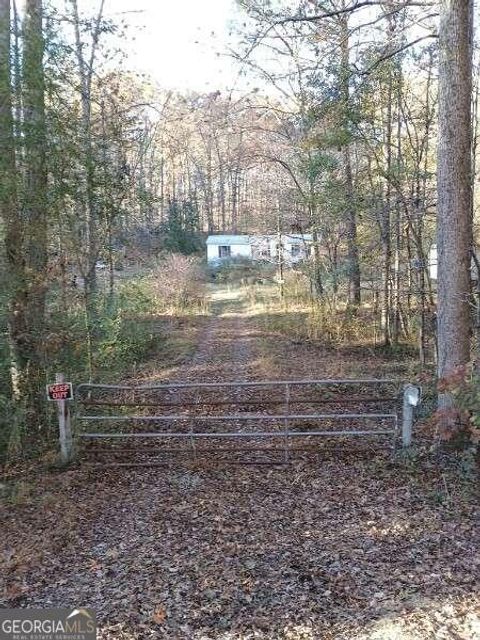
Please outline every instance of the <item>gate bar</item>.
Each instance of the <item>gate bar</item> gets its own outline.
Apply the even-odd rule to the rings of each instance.
[[[91,383],[83,383],[77,386],[77,393],[84,389],[102,389],[125,390],[132,390],[145,391],[159,389],[199,388],[238,387],[254,387],[277,386],[288,384],[298,386],[304,386],[314,384],[330,385],[343,384],[354,384],[358,385],[365,384],[398,384],[398,380],[384,379],[340,379],[334,380],[330,379],[320,380],[300,380],[296,381],[286,380],[255,382],[229,382],[207,383],[166,383],[158,385],[142,385],[138,386],[130,385],[107,385]]]
[[[144,422],[161,421],[185,420],[243,421],[254,420],[252,421],[294,419],[298,420],[329,419],[345,419],[392,418],[397,418],[397,414],[383,414],[379,413],[367,414],[355,414],[291,414],[287,415],[283,414],[257,414],[247,415],[243,414],[235,415],[214,415],[210,416],[200,415],[183,415],[153,416],[100,416],[96,415],[78,416],[77,420],[88,421],[115,421],[119,422],[140,421]]]
[[[285,434],[284,430],[276,432],[242,432],[228,433],[224,432],[216,433],[174,433],[170,432],[146,433],[82,433],[78,434],[79,438],[87,439],[112,438],[215,438],[256,438],[277,437],[284,438],[287,434],[287,437],[326,436],[350,436],[392,434],[396,433],[396,427],[391,429],[377,430],[347,431],[320,431],[302,432],[290,431]]]
[[[398,396],[378,398],[370,397],[353,396],[347,397],[318,399],[290,398],[290,404],[332,404],[391,403],[398,400]],[[199,403],[193,402],[172,403],[157,401],[159,402],[123,402],[103,400],[79,400],[83,406],[93,406],[148,407],[166,407],[170,408],[181,407],[189,407],[198,406]],[[226,401],[212,401],[205,399],[200,404],[210,407],[212,406],[247,405],[284,405],[286,400],[267,400],[263,399],[251,400],[234,399]]]

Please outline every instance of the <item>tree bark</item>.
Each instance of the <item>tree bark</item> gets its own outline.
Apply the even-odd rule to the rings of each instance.
[[[21,378],[26,356],[26,320],[25,316],[26,306],[25,276],[23,250],[23,226],[18,203],[16,156],[14,129],[14,122],[12,114],[11,53],[10,38],[10,0],[0,0],[0,218],[4,227],[4,245],[9,278],[7,288],[9,300],[8,307],[8,321],[12,388],[14,396],[19,398],[21,393]]]
[[[438,193],[437,218],[438,274],[438,380],[446,379],[459,368],[467,364],[470,358],[471,318],[470,301],[471,287],[470,268],[472,243],[471,190],[471,150],[472,46],[473,0],[442,0],[439,36],[439,120],[437,189]],[[452,406],[452,396],[447,393],[440,393],[438,399],[439,408],[444,409]]]
[[[346,138],[343,151],[345,187],[346,215],[348,264],[348,305],[354,307],[359,307],[361,300],[361,280],[357,236],[357,224],[356,205],[350,153],[350,84],[349,35],[348,14],[343,14],[340,19],[341,53],[340,79],[342,102],[342,125]]]
[[[84,293],[88,355],[89,362],[93,363],[93,345],[98,332],[97,293],[98,287],[96,269],[100,246],[99,237],[99,225],[100,213],[97,201],[94,151],[92,142],[91,101],[92,81],[98,44],[101,32],[101,26],[105,0],[99,0],[99,7],[92,30],[92,41],[88,61],[84,54],[84,44],[81,38],[81,27],[77,0],[70,0],[72,6],[75,46],[80,84],[81,119],[82,123],[81,129],[84,172],[84,200],[82,204],[85,220],[86,265],[82,265],[84,284]],[[90,377],[92,377],[92,366],[90,366]]]
[[[45,362],[44,349],[47,254],[47,187],[44,71],[43,67],[44,45],[42,20],[43,16],[42,0],[26,0],[23,35],[23,136],[25,152],[25,188],[24,192],[25,242],[26,265],[28,274],[28,291],[26,317],[28,340],[28,363],[26,367],[27,409],[27,423],[29,427],[29,435],[33,438],[33,429],[44,427],[45,414],[44,407]]]
[[[382,214],[382,226],[381,239],[383,258],[383,307],[382,311],[383,319],[384,345],[388,347],[391,343],[391,262],[392,257],[391,234],[391,217],[392,195],[391,175],[392,169],[392,116],[393,82],[392,71],[390,67],[389,73],[386,100],[385,146],[386,150],[386,175],[384,204]]]

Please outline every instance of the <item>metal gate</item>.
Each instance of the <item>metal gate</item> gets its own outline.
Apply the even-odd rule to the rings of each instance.
[[[393,448],[397,442],[403,397],[404,433],[407,408],[416,403],[412,401],[412,384],[404,388],[410,390],[409,397],[398,381],[378,379],[319,380],[244,382],[175,383],[133,386],[125,385],[80,384],[76,391],[75,432],[81,458],[95,464],[152,466],[168,464],[180,459],[250,464],[287,464],[296,456],[318,451],[319,439],[369,437],[377,447],[379,438]]]

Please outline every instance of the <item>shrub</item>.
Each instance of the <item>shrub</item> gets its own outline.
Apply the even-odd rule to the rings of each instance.
[[[267,262],[253,261],[249,258],[243,257],[237,257],[225,261],[217,266],[210,268],[210,275],[216,282],[234,285],[244,285],[273,280],[276,270],[275,265]]]
[[[152,274],[153,278],[152,287],[154,291],[159,305],[162,309],[170,311],[185,311],[197,309],[206,303],[206,279],[200,258],[178,254],[171,254],[158,266]]]

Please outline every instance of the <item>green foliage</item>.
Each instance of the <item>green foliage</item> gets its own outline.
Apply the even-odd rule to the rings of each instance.
[[[60,371],[76,384],[91,379],[101,382],[118,382],[132,374],[138,366],[160,351],[171,347],[163,324],[159,319],[165,312],[176,314],[198,310],[205,303],[205,276],[198,258],[177,255],[167,257],[149,274],[119,283],[113,295],[97,295],[95,300],[96,322],[92,338],[92,362],[89,361],[89,348],[82,285],[62,291],[53,288],[48,296],[47,331],[44,344],[44,355],[48,366],[45,382],[54,380],[56,372]],[[17,456],[21,449],[23,424],[22,407],[12,400],[10,386],[10,363],[5,328],[0,337],[0,463]],[[49,405],[51,424],[46,425],[41,449],[52,447],[57,438],[53,407]],[[4,325],[5,319],[0,318]]]
[[[163,227],[163,231],[165,236],[164,244],[166,249],[171,252],[187,255],[199,252],[201,249],[201,239],[199,231],[199,217],[197,205],[191,201],[182,201],[172,200],[169,204],[167,214],[167,219]]]
[[[135,317],[142,314],[150,314],[158,311],[157,305],[152,299],[152,295],[153,281],[151,276],[144,276],[135,280],[125,282],[120,286],[116,300],[119,311],[123,311]]]
[[[302,175],[304,175],[309,183],[313,184],[325,173],[333,170],[336,166],[336,161],[332,156],[317,150],[308,154],[304,159],[299,162],[299,169]]]
[[[146,278],[137,282],[127,283],[122,287],[113,304],[106,308],[100,320],[101,338],[94,353],[95,369],[102,378],[109,377],[113,371],[116,379],[143,360],[157,348],[162,338],[153,328],[148,315],[155,311],[154,302],[152,295],[151,284]]]
[[[118,292],[104,301],[97,299],[96,324],[93,345],[93,358],[92,367],[94,377],[103,381],[121,378],[130,368],[149,354],[162,337],[152,332],[150,315],[157,310],[151,282],[146,277],[133,282],[127,282],[119,285]],[[67,309],[59,309],[57,297],[50,308],[49,321],[51,338],[47,344],[50,375],[54,374],[55,370],[61,370],[76,381],[89,378],[85,313],[81,296],[72,299]]]
[[[321,147],[334,150],[342,148],[352,142],[353,136],[346,128],[342,128],[337,128],[329,129],[316,136],[316,141]],[[328,169],[332,169],[336,167],[333,158],[327,166]]]

